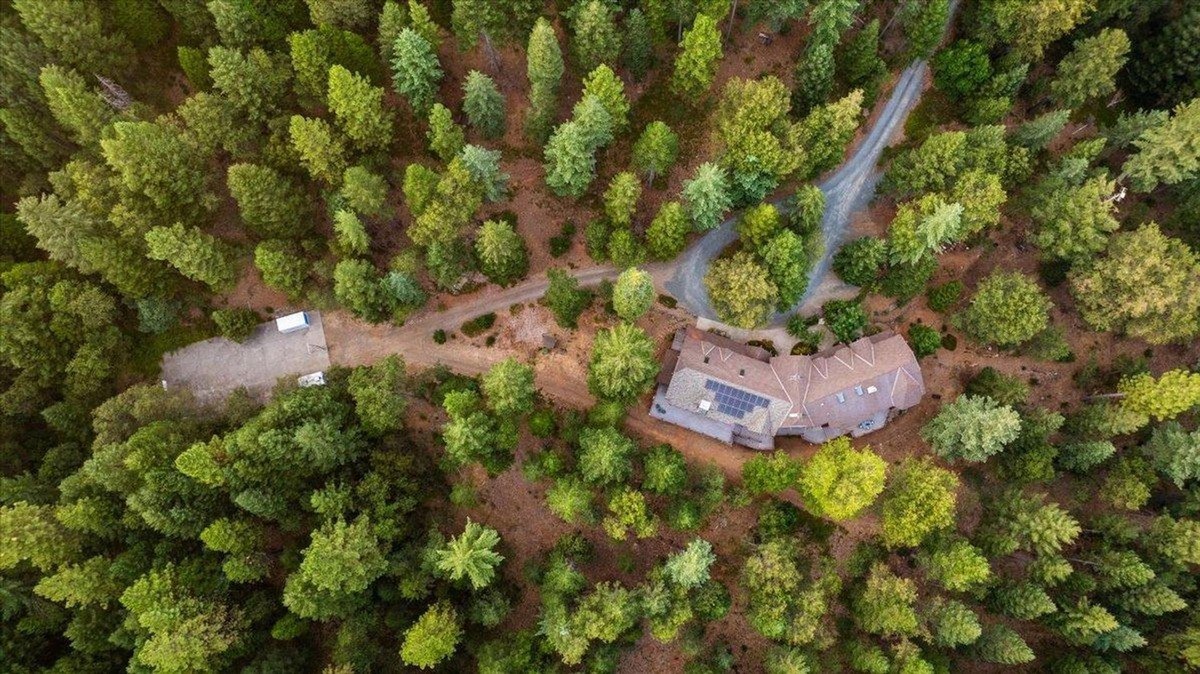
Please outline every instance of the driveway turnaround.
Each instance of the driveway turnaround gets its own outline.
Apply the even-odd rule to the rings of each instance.
[[[278,331],[274,321],[259,325],[248,339],[240,344],[221,337],[201,341],[165,355],[162,366],[162,383],[168,389],[184,388],[191,390],[201,401],[216,401],[222,399],[237,388],[243,387],[260,399],[265,399],[280,378],[291,378],[326,370],[331,366],[322,321],[319,312],[309,312],[311,324],[307,329],[285,334]]]

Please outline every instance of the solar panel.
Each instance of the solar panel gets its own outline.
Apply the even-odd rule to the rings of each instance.
[[[740,419],[755,409],[769,406],[770,401],[766,398],[728,385],[724,383],[708,379],[705,384],[706,388],[714,393],[714,401],[719,412]]]

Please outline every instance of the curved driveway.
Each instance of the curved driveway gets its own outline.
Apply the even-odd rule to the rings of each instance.
[[[814,308],[829,297],[845,293],[852,288],[829,273],[833,256],[844,241],[849,231],[852,214],[866,207],[872,199],[881,174],[876,166],[881,155],[920,98],[928,68],[926,61],[918,60],[902,72],[877,120],[846,162],[835,172],[817,185],[825,195],[826,207],[821,224],[823,252],[810,271],[808,289],[794,308]],[[663,284],[664,288],[697,316],[716,321],[718,317],[712,307],[702,281],[710,262],[738,237],[733,227],[738,216],[733,216],[698,240],[666,268],[655,269],[659,274],[670,274]],[[781,326],[790,312],[780,312],[771,317],[771,325]]]

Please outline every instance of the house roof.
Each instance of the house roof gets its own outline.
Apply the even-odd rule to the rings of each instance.
[[[776,434],[782,428],[826,427],[850,431],[885,410],[914,407],[924,394],[924,383],[915,356],[903,337],[888,331],[809,356],[769,356],[765,351],[691,328],[685,332],[676,359],[666,361],[671,375],[667,383],[666,397],[672,404],[696,414],[761,433]]]

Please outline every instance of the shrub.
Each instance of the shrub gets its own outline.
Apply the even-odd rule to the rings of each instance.
[[[548,408],[542,408],[536,410],[529,416],[528,421],[530,431],[535,437],[542,438],[550,438],[554,433],[556,424],[553,410]]]
[[[963,284],[957,280],[952,280],[929,289],[927,292],[927,299],[930,308],[940,313],[945,313],[955,305],[960,298],[964,288]]]
[[[576,225],[569,221],[564,223],[558,235],[550,238],[548,243],[550,255],[555,258],[561,257],[569,251],[573,242],[573,238],[576,232]]]
[[[462,324],[461,331],[469,337],[476,337],[482,334],[494,325],[496,318],[496,314],[491,312],[481,315]]]
[[[213,312],[212,317],[222,336],[232,341],[240,343],[244,341],[249,337],[260,322],[258,314],[251,309],[245,308],[233,308],[231,309],[220,309]]]
[[[934,354],[941,345],[941,337],[938,331],[930,327],[920,324],[914,324],[909,327],[908,334],[908,341],[916,356],[920,358]]]
[[[826,324],[839,341],[847,343],[852,342],[860,336],[868,321],[866,313],[860,303],[854,300],[832,300],[823,305],[822,310]]]
[[[877,279],[880,270],[886,260],[886,246],[883,240],[872,237],[863,237],[846,244],[835,254],[832,265],[835,272],[844,281],[849,284],[862,287],[873,285]]]
[[[438,329],[434,331],[432,338],[435,343],[440,345],[446,343],[448,337],[446,331],[443,329]]]

